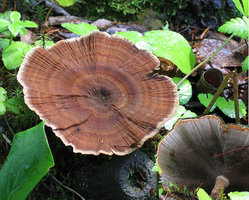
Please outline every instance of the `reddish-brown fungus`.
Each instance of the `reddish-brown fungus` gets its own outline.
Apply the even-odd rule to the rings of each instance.
[[[74,151],[86,154],[93,154],[97,155],[101,153],[110,154],[124,155],[131,152],[142,145],[147,139],[153,137],[164,122],[173,116],[176,111],[178,105],[178,101],[176,87],[170,78],[164,76],[156,75],[150,77],[146,75],[159,65],[159,60],[148,51],[138,49],[130,42],[120,37],[114,36],[99,32],[93,32],[92,34],[75,39],[61,41],[48,49],[37,47],[27,55],[18,73],[18,81],[22,84],[26,104],[39,115],[46,124],[51,127],[57,136],[61,138],[65,145],[71,145]]]
[[[158,163],[162,172],[162,180],[165,187],[168,187],[170,183],[175,183],[180,187],[187,186],[190,188],[196,188],[200,186],[210,192],[214,186],[214,188],[211,195],[216,198],[221,188],[228,186],[226,190],[235,191],[249,190],[249,148],[241,148],[249,146],[249,128],[231,124],[224,126],[219,117],[208,115],[197,119],[193,119],[181,120],[176,124],[174,128],[161,142],[158,149]],[[233,151],[234,149],[238,149],[238,151]]]

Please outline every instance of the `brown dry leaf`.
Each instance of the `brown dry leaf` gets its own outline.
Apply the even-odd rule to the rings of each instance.
[[[31,31],[30,31],[26,29],[26,35],[25,36],[21,34],[20,35],[20,41],[25,42],[29,44],[34,44],[34,43],[36,39],[37,35]]]
[[[50,25],[54,26],[55,25],[60,25],[64,23],[72,23],[76,24],[83,23],[88,23],[91,21],[83,19],[78,17],[72,16],[57,16],[55,17],[49,17],[48,21],[44,24],[47,26]]]

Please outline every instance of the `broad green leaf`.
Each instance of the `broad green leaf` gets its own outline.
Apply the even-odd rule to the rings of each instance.
[[[58,4],[64,7],[67,7],[73,5],[75,2],[75,0],[55,0]]]
[[[13,24],[18,23],[20,21],[21,15],[19,12],[15,11],[13,11],[12,13],[11,11],[10,18]]]
[[[21,64],[22,63],[25,56],[33,47],[32,45],[28,45],[27,43],[23,42],[16,42],[14,43],[13,43],[3,50],[2,57],[5,67],[10,70],[18,68]],[[16,59],[13,59],[14,58]]]
[[[199,188],[197,192],[198,199],[201,200],[212,200],[210,196],[206,193],[204,189],[200,188]]]
[[[27,20],[23,21],[22,21],[18,24],[24,27],[33,28],[37,28],[38,26],[35,22]]]
[[[234,105],[234,101],[233,101],[229,99],[228,101],[223,97],[218,97],[216,101],[218,108],[226,115],[231,118],[235,118],[235,112]],[[239,117],[241,118],[245,116],[246,114],[246,107],[242,100],[240,98],[239,100]]]
[[[76,34],[82,36],[80,35],[85,35],[90,33],[95,30],[99,30],[96,26],[85,23],[76,24],[70,23],[63,23],[65,24],[61,24],[61,26]]]
[[[4,38],[0,38],[0,51],[1,51],[7,47],[9,46],[9,41],[11,40]]]
[[[188,110],[186,110],[184,106],[180,105],[179,106],[177,112],[171,119],[164,124],[165,129],[170,130],[171,130],[176,122],[180,119],[195,117],[197,116],[196,114]]]
[[[23,105],[24,107],[24,102],[23,98],[19,97],[13,97],[9,99],[5,102],[5,105],[8,111],[10,111],[16,114],[20,114],[20,110]]]
[[[190,72],[193,68],[196,62],[194,54],[191,47],[186,39],[181,35],[175,32],[171,31],[155,30],[157,31],[150,31],[145,33],[143,37],[143,40],[152,46],[152,53],[159,57],[161,57],[169,60],[175,64],[182,72],[186,74]]]
[[[230,19],[231,20],[225,23],[225,24],[220,27],[219,27],[218,31],[222,32],[223,33],[231,34],[233,33],[234,35],[239,37],[243,39],[247,39],[248,37],[249,23],[249,19],[248,21],[247,17],[243,16],[242,18]]]
[[[10,23],[10,22],[6,20],[0,19],[0,26],[4,26],[7,27]]]
[[[202,104],[206,107],[208,106],[212,99],[213,99],[214,95],[210,93],[206,94],[204,93],[202,93],[198,95],[198,98],[201,104]],[[216,101],[210,110],[211,113],[217,106]]]
[[[247,17],[249,17],[249,10],[248,9],[249,5],[249,1],[247,0],[242,0],[243,4],[244,11],[244,15]]]
[[[121,35],[126,38],[134,42],[137,47],[141,49],[146,49],[154,54],[158,57],[161,57],[169,60],[175,64],[182,72],[186,74],[191,71],[194,66],[196,62],[194,54],[191,47],[185,38],[179,34],[175,32],[171,31],[158,30],[156,31],[152,31],[146,32],[143,37],[139,32],[132,31],[116,33],[116,35]]]
[[[3,166],[0,172],[0,200],[25,200],[28,195],[33,189],[40,180],[46,175],[50,168],[54,166],[53,156],[52,155],[47,140],[44,129],[44,123],[42,122],[34,127],[25,131],[15,134],[11,149]]]
[[[186,79],[178,88],[179,103],[182,105],[186,104],[190,99],[192,96],[192,87],[190,82]],[[183,78],[173,77],[172,79],[175,84],[178,84],[182,79]]]
[[[228,193],[228,197],[229,196],[231,200],[248,200],[249,198],[249,192],[245,191],[243,192],[232,192]]]
[[[20,31],[21,27],[17,24],[9,24],[8,27],[10,31],[13,35],[15,38],[17,35]]]
[[[143,35],[140,33],[136,31],[128,31],[126,32],[121,32],[115,33],[115,35],[119,35],[122,36],[131,41],[135,44],[138,42],[143,41]]]
[[[249,68],[249,59],[248,58],[249,56],[247,56],[247,57],[244,61],[242,65],[242,69],[243,71],[247,71]]]
[[[0,87],[0,102],[2,102],[6,100],[7,98],[7,91],[2,87]]]
[[[6,111],[6,108],[3,101],[2,103],[0,100],[0,115],[4,115]],[[1,177],[0,176],[0,178],[1,178]]]

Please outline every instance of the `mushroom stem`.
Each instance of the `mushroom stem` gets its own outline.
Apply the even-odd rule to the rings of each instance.
[[[224,190],[229,184],[229,180],[225,177],[221,175],[222,176],[217,176],[216,179],[215,185],[211,193],[211,197],[214,199],[217,199],[218,198],[220,194],[222,189]]]

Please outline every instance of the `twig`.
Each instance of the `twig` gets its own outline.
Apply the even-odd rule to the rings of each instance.
[[[218,89],[213,98],[203,113],[204,115],[209,113],[209,112],[216,100],[220,95],[222,92],[224,88],[227,84],[228,81],[232,74],[230,71],[226,76],[221,84]]]
[[[10,145],[12,145],[11,141],[9,139],[6,135],[2,133],[2,135],[6,142]]]
[[[7,125],[9,129],[13,136],[14,134],[15,136],[15,133],[11,127],[10,126],[6,117],[6,115],[4,115],[4,117],[6,124]]]
[[[55,181],[62,187],[63,187],[71,192],[75,194],[82,200],[87,200],[85,198],[81,196],[78,192],[67,186],[66,186],[63,184],[56,178],[50,173],[48,171],[48,173],[53,179]]]
[[[236,124],[239,124],[240,123],[239,112],[239,108],[238,93],[238,89],[237,74],[237,69],[235,69],[235,73],[233,73],[233,77],[234,93],[234,104],[235,114]]]
[[[199,64],[194,68],[193,68],[191,72],[190,72],[184,77],[183,78],[177,85],[177,87],[181,85],[185,79],[186,79],[194,72],[204,64],[214,57],[227,43],[231,40],[234,35],[232,34],[217,50],[210,56],[209,57]]]
[[[4,0],[1,8],[1,9],[2,14],[5,10],[5,8],[6,2],[8,0]]]

